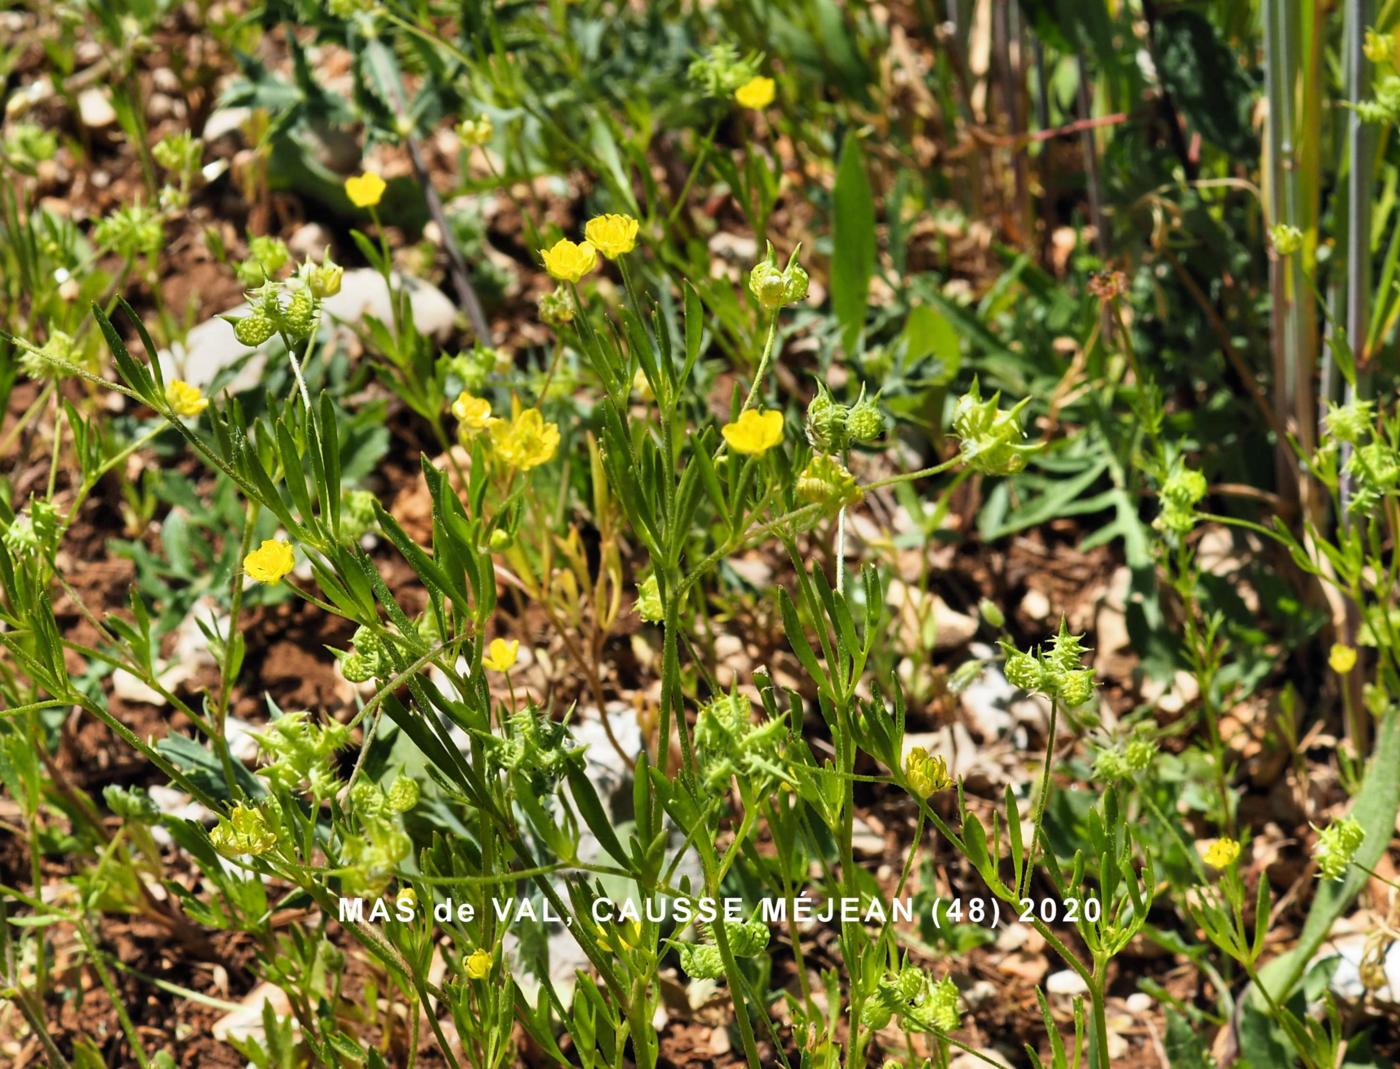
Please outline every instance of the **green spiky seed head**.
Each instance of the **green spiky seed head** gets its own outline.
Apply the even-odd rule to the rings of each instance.
[[[1002,646],[1005,656],[1003,671],[1006,678],[1012,685],[1022,690],[1034,692],[1042,689],[1044,670],[1039,660],[1030,653],[1018,650],[1004,642]]]
[[[745,922],[725,925],[725,931],[732,953],[737,957],[753,957],[761,953],[769,944],[770,934],[768,926],[761,921],[752,920]]]
[[[851,438],[855,441],[863,443],[873,442],[881,437],[885,430],[885,417],[877,401],[869,398],[861,398],[849,411],[847,426]]]
[[[824,385],[819,385],[817,394],[808,405],[805,422],[806,436],[813,449],[821,453],[839,452],[845,449],[849,441],[848,429],[849,409],[833,400]]]
[[[681,967],[688,976],[698,979],[717,979],[724,975],[723,961],[717,946],[710,944],[680,944],[679,951]]]
[[[1067,707],[1074,708],[1084,704],[1092,698],[1095,690],[1094,672],[1089,669],[1080,669],[1062,673],[1056,682],[1056,694]]]
[[[271,317],[260,311],[233,321],[235,338],[244,346],[257,347],[266,342],[275,333],[276,327]]]
[[[398,776],[386,794],[386,802],[389,810],[395,813],[406,813],[417,805],[420,795],[420,789],[417,781],[405,776]]]

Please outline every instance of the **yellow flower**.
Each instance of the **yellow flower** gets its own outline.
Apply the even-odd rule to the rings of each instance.
[[[481,980],[489,975],[492,965],[492,955],[481,948],[476,948],[468,958],[465,964],[465,970],[469,978],[473,980]]]
[[[412,887],[403,887],[397,894],[395,900],[396,906],[401,908],[405,907],[409,910],[416,910],[417,906],[417,900],[416,893]]]
[[[346,194],[354,206],[360,208],[371,208],[379,205],[386,187],[383,177],[372,171],[368,171],[360,175],[347,178],[344,183]]]
[[[259,547],[244,558],[243,564],[244,572],[259,583],[274,584],[282,580],[294,568],[294,553],[291,545],[281,540],[264,540]]]
[[[725,424],[722,429],[722,435],[730,447],[741,454],[759,456],[779,443],[783,436],[783,414],[777,410],[750,409],[743,412],[737,421]]]
[[[488,670],[505,673],[517,663],[520,644],[518,640],[507,640],[500,638],[495,638],[489,644],[487,652],[482,661],[484,667]]]
[[[1332,646],[1329,657],[1329,665],[1333,671],[1339,674],[1347,674],[1355,668],[1358,658],[1357,649],[1338,643]]]
[[[459,422],[461,431],[474,434],[486,429],[492,420],[490,403],[486,399],[477,397],[464,390],[451,405],[451,413]]]
[[[489,426],[493,450],[496,456],[508,466],[522,470],[528,470],[552,460],[558,448],[560,437],[557,425],[544,420],[538,410],[532,408],[518,413],[510,420],[500,419],[492,421]]]
[[[541,250],[544,265],[551,276],[561,281],[576,283],[585,275],[594,270],[597,264],[597,258],[594,246],[587,241],[577,244],[567,239],[560,239],[551,248]]]
[[[734,94],[734,99],[743,107],[758,110],[765,108],[771,104],[775,98],[775,83],[773,79],[761,76],[756,76],[737,89]]]
[[[585,232],[588,243],[605,256],[611,259],[630,252],[635,248],[639,224],[635,218],[624,214],[609,213],[591,218],[586,225]]]
[[[1230,838],[1218,838],[1203,852],[1203,857],[1207,865],[1217,869],[1224,869],[1235,863],[1239,856],[1241,848],[1239,843],[1235,840]]]
[[[168,403],[176,414],[183,417],[198,415],[207,408],[209,401],[198,388],[182,380],[174,379],[167,386],[165,396]]]

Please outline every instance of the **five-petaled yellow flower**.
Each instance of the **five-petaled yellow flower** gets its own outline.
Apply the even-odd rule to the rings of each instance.
[[[167,384],[165,396],[168,403],[176,414],[183,417],[197,416],[208,407],[209,401],[198,388],[182,380],[176,379]]]
[[[473,980],[482,980],[490,973],[492,965],[492,955],[482,948],[476,948],[465,962],[465,970],[469,978]]]
[[[243,564],[244,572],[259,583],[274,584],[282,580],[295,566],[293,547],[289,543],[279,540],[264,540],[259,547],[244,558]]]
[[[768,107],[775,98],[775,83],[773,79],[762,76],[756,76],[737,89],[734,94],[734,99],[743,107],[758,110]]]
[[[1329,665],[1333,671],[1339,674],[1347,674],[1355,668],[1358,658],[1358,651],[1353,647],[1338,643],[1332,646],[1329,656]]]
[[[495,638],[490,643],[482,661],[483,666],[489,670],[499,672],[506,672],[517,663],[520,644],[518,640],[507,640],[500,638]]]
[[[477,397],[464,390],[451,405],[451,413],[459,422],[461,431],[474,434],[486,429],[492,421],[491,405],[486,399]]]
[[[755,456],[761,455],[779,443],[783,436],[783,414],[778,410],[749,409],[743,412],[737,421],[725,424],[722,428],[722,435],[730,447],[739,453]]]
[[[609,213],[591,218],[586,224],[585,231],[586,241],[606,257],[613,259],[630,252],[635,248],[639,224],[637,219],[624,214]]]
[[[522,470],[528,470],[547,462],[554,457],[561,439],[557,425],[544,419],[538,410],[532,408],[515,414],[511,420],[499,419],[491,421],[489,429],[494,454],[508,466]]]
[[[1208,866],[1218,869],[1224,869],[1233,864],[1239,857],[1241,848],[1239,843],[1235,840],[1230,838],[1218,838],[1203,852],[1203,858]]]
[[[576,283],[597,266],[597,256],[593,245],[589,242],[575,243],[567,239],[560,239],[550,248],[541,250],[545,268],[551,276],[561,281]]]
[[[387,184],[380,175],[371,170],[359,175],[347,178],[344,183],[345,192],[353,205],[358,208],[371,208],[379,205]]]

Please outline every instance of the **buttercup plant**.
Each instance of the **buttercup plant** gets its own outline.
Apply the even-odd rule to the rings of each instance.
[[[757,1068],[1111,1066],[1166,1056],[1174,1064],[1380,1065],[1393,1051],[1382,1008],[1389,866],[1400,793],[1395,541],[1400,524],[1400,426],[1388,357],[1400,314],[1393,222],[1400,50],[1390,15],[1359,6],[1241,19],[1226,5],[1087,5],[1079,35],[983,2],[929,20],[898,5],[488,5],[459,12],[337,0],[244,13],[133,10],[79,24],[36,10],[13,21],[0,157],[0,822],[16,847],[0,856],[0,1050],[57,1067],[200,1065],[641,1069],[722,1060]],[[1360,996],[1336,968],[1338,921],[1364,934]]]

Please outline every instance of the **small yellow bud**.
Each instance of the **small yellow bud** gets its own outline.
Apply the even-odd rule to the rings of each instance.
[[[1329,667],[1335,672],[1342,675],[1349,673],[1355,668],[1358,658],[1358,651],[1354,648],[1337,642],[1332,646],[1329,656]]]
[[[465,964],[465,970],[469,978],[473,980],[481,980],[489,975],[493,963],[491,954],[482,948],[476,948],[468,958]]]

